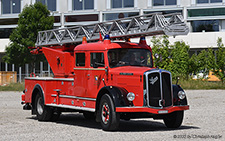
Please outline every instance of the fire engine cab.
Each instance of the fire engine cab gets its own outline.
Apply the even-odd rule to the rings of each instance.
[[[62,29],[57,29],[39,32],[36,44],[32,49],[31,53],[36,54],[44,54],[51,67],[54,77],[29,77],[25,78],[25,89],[22,98],[22,102],[24,110],[31,110],[33,115],[37,115],[38,121],[56,121],[62,112],[72,111],[83,113],[84,117],[88,119],[94,119],[101,124],[103,130],[116,130],[119,126],[120,119],[128,120],[132,118],[140,118],[147,117],[157,119],[162,119],[168,128],[178,128],[182,123],[184,111],[189,109],[185,92],[179,85],[172,85],[172,77],[171,72],[154,67],[153,62],[153,57],[151,48],[146,43],[145,36],[150,36],[164,34],[173,36],[188,34],[188,28],[184,22],[180,14],[163,15],[159,13],[145,15],[89,25],[78,26]],[[130,43],[129,38],[140,37],[139,43]]]

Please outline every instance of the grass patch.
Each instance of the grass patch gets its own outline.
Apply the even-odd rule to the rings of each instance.
[[[23,91],[25,87],[24,81],[23,83],[12,83],[4,86],[0,86],[0,91]]]
[[[200,80],[179,80],[178,84],[184,89],[197,89],[195,90],[200,89],[224,89],[225,91],[225,83],[222,84],[221,82],[211,82]],[[0,91],[23,91],[25,87],[24,81],[23,83],[14,83],[4,86],[0,86]],[[173,80],[173,84],[176,84],[176,80]]]
[[[200,80],[179,80],[178,84],[181,85],[182,88],[185,89],[225,89],[225,83],[222,84],[222,82],[212,82]],[[174,79],[173,84],[176,84],[176,82]]]

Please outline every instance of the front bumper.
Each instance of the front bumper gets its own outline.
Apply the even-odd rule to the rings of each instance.
[[[25,103],[25,94],[22,94],[21,97],[22,102]]]
[[[161,109],[155,109],[147,107],[116,107],[116,112],[122,112],[120,113],[125,112],[145,112],[155,114],[164,114],[171,113],[176,111],[180,111],[187,110],[189,109],[189,105],[184,105],[186,106],[176,106],[168,107]]]

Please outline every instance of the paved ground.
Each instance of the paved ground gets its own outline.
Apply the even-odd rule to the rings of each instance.
[[[100,140],[115,141],[113,140],[121,141],[125,140],[129,141],[138,140],[184,140],[182,139],[191,140],[225,140],[225,90],[186,90],[190,106],[190,110],[185,112],[183,124],[179,129],[171,130],[166,128],[161,120],[146,119],[142,119],[126,121],[121,120],[119,131],[113,132],[106,132],[102,130],[99,123],[97,123],[93,120],[86,120],[81,114],[71,113],[63,114],[57,122],[38,122],[35,117],[30,114],[30,111],[26,111],[22,110],[21,99],[20,101],[21,92],[0,92],[0,141],[15,140],[54,140],[58,141],[67,140],[90,140],[94,141]]]

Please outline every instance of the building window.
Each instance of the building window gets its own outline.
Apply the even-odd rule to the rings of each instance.
[[[225,8],[211,8],[209,9],[189,9],[188,12],[188,16],[191,17],[210,16],[224,16],[225,14]]]
[[[157,12],[164,14],[162,15],[168,14],[177,13],[181,13],[182,16],[183,12],[180,10],[170,10],[168,11],[144,11],[144,14],[146,14],[159,13]]]
[[[0,38],[9,38],[10,34],[11,34],[13,29],[11,28],[0,28]]]
[[[60,23],[60,16],[54,16],[54,23]]]
[[[94,0],[73,0],[73,10],[85,10],[94,9]]]
[[[191,22],[192,26],[193,33],[194,32],[203,32],[201,31],[210,32],[214,32],[219,31],[219,20],[204,20],[200,21],[193,21]]]
[[[0,26],[3,25],[14,25],[18,24],[18,18],[7,18],[5,19],[0,19]]]
[[[197,4],[208,3],[221,3],[223,1],[221,0],[197,0]]]
[[[98,21],[98,14],[90,14],[88,15],[66,15],[65,17],[65,21],[68,22],[85,22],[94,21]]]
[[[41,2],[43,4],[47,6],[48,10],[52,11],[56,11],[56,0],[36,0],[36,2]]]
[[[20,13],[21,9],[21,0],[4,0],[0,1],[3,2],[1,4],[2,14],[9,14]]]
[[[112,7],[113,8],[121,8],[134,7],[134,0],[113,0],[111,1]]]
[[[173,5],[177,5],[177,0],[153,0],[153,6],[160,6]]]
[[[105,21],[117,19],[130,17],[134,16],[138,16],[139,14],[139,12],[129,12],[127,13],[105,13],[103,14],[104,20]]]

